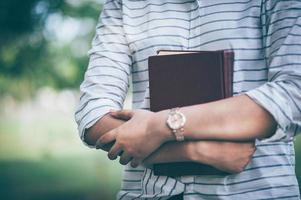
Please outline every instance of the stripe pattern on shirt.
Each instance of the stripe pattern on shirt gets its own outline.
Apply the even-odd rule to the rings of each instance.
[[[155,176],[152,170],[140,166],[135,169],[125,165],[121,190],[117,195],[117,199],[166,199],[171,196],[184,192],[184,199],[296,199],[300,198],[295,172],[294,149],[292,139],[301,129],[301,1],[295,0],[278,1],[274,0],[217,0],[213,1],[189,0],[107,0],[101,13],[90,52],[90,60],[81,89],[82,94],[78,108],[75,115],[79,128],[79,136],[83,139],[84,131],[91,126],[112,108],[121,110],[130,84],[133,86],[133,108],[149,109],[148,57],[156,54],[157,50],[211,50],[230,49],[235,52],[233,89],[234,95],[246,94],[271,113],[279,125],[275,135],[268,139],[255,141],[257,149],[251,161],[243,172],[238,174],[224,177],[210,176],[190,176],[174,178],[163,176]]]

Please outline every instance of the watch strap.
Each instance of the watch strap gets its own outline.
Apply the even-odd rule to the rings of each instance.
[[[185,137],[184,139],[184,128],[183,126],[177,129],[174,129],[170,127],[171,128],[174,135],[175,135],[176,141],[184,141]],[[170,114],[178,113],[182,113],[180,114],[185,117],[186,116],[182,115],[184,114],[179,111],[180,107],[175,107],[170,109]],[[184,120],[186,120],[185,118]]]

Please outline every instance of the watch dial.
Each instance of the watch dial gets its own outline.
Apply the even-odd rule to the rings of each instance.
[[[171,126],[173,129],[177,129],[181,127],[182,121],[182,116],[178,113],[176,113],[172,115],[171,118],[170,122]]]

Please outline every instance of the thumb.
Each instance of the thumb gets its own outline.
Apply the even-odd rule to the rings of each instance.
[[[133,117],[134,113],[132,110],[126,109],[122,109],[124,110],[120,110],[116,111],[110,110],[110,115],[114,117],[115,118],[123,119],[124,120],[128,120]]]

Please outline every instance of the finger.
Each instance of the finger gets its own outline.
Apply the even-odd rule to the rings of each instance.
[[[110,115],[116,118],[119,118],[124,120],[128,120],[133,117],[134,113],[134,111],[129,109],[125,109],[121,110],[112,112],[110,112]]]
[[[133,158],[131,162],[131,167],[135,168],[139,166],[140,162],[141,163],[139,159],[135,158]]]
[[[101,149],[108,152],[112,147],[114,145],[115,141],[111,142],[101,146],[97,146],[96,148]]]
[[[98,139],[95,146],[97,147],[95,148],[100,148],[107,144],[115,141],[117,133],[117,130],[115,129],[112,130],[106,133]]]
[[[108,158],[111,160],[115,160],[118,156],[119,155],[122,153],[122,155],[125,154],[121,152],[124,150],[122,150],[120,145],[117,143],[115,143],[108,153]]]
[[[119,164],[125,165],[129,163],[133,158],[131,155],[125,152],[123,153],[122,154],[119,161],[121,163]]]

